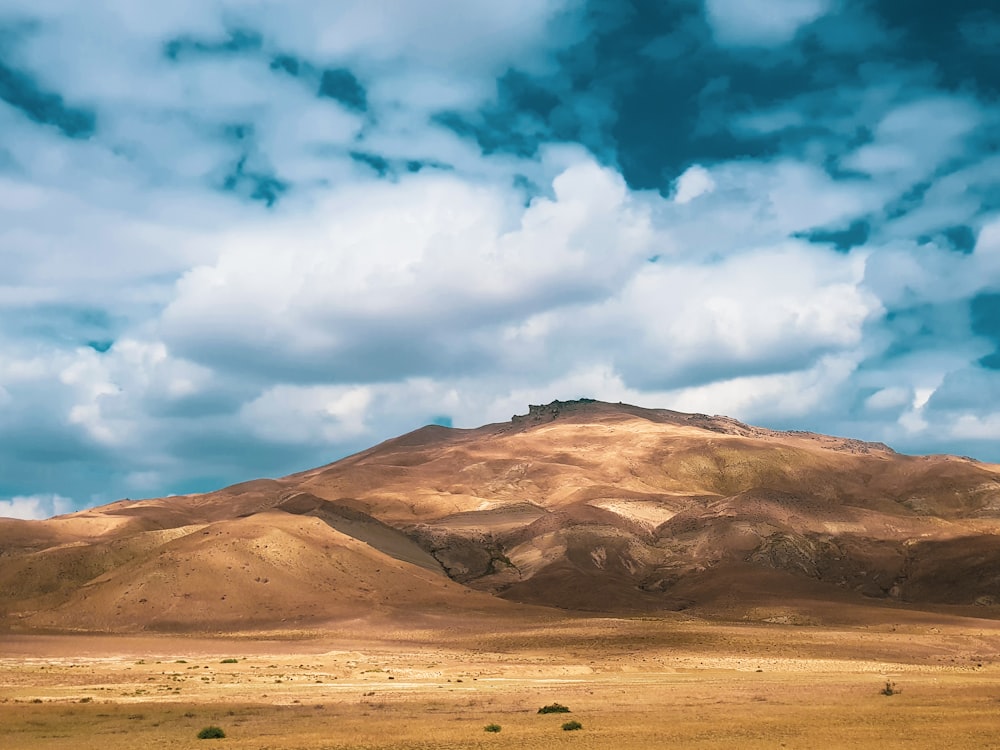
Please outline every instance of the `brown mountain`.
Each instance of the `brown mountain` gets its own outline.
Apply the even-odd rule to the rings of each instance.
[[[276,480],[258,480],[201,495],[121,502],[44,521],[0,520],[0,627],[10,630],[248,630],[317,627],[353,619],[524,614],[526,604],[611,613],[686,610],[709,616],[779,619],[787,612],[857,605],[950,610],[987,617],[1000,616],[1000,467],[949,456],[903,456],[880,444],[800,432],[775,432],[728,419],[582,400],[530,407],[528,415],[470,430],[428,426],[327,466]]]

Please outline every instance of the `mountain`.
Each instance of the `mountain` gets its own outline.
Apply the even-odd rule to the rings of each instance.
[[[803,432],[777,432],[727,418],[582,400],[530,407],[528,414],[473,430],[428,426],[326,466],[275,480],[256,480],[206,494],[121,502],[43,521],[0,520],[0,627],[9,630],[256,630],[315,627],[356,619],[451,615],[522,616],[527,605],[606,613],[657,613],[684,609],[703,616],[781,620],[793,609],[863,605],[952,610],[984,617],[1000,617],[1000,467],[960,457],[899,455],[885,445]]]

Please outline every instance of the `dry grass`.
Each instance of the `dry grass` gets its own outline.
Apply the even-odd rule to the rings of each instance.
[[[706,748],[843,747],[922,748],[995,746],[1000,713],[1000,631],[989,622],[939,627],[908,625],[897,630],[794,628],[605,619],[592,621],[570,620],[541,632],[510,630],[479,640],[473,631],[431,641],[426,631],[401,631],[366,640],[345,636],[282,641],[164,638],[21,638],[0,647],[0,747],[20,750],[208,747],[195,738],[201,728],[215,724],[227,732],[219,747],[278,750],[482,748],[618,748],[683,747]],[[564,733],[565,714],[539,715],[537,707],[557,702],[570,706],[583,730]],[[901,692],[888,699],[878,692],[891,679]],[[482,731],[490,723],[503,725],[501,734]],[[219,661],[236,653],[238,664]]]
[[[998,709],[996,675],[910,676],[906,692],[889,703],[878,695],[879,682],[866,675],[795,674],[707,675],[682,678],[647,676],[544,687],[531,681],[446,689],[436,696],[427,689],[407,692],[385,689],[363,699],[362,693],[313,696],[320,703],[164,702],[72,704],[50,699],[40,704],[0,704],[0,737],[5,748],[66,748],[103,750],[191,746],[199,729],[212,723],[226,729],[226,748],[376,748],[477,748],[496,740],[483,732],[484,724],[496,719],[503,725],[503,747],[533,749],[563,746],[630,749],[673,746],[715,748],[800,747],[995,747]],[[573,700],[585,729],[568,738],[560,731],[563,715],[540,716],[524,706],[526,695],[536,698],[544,693]]]

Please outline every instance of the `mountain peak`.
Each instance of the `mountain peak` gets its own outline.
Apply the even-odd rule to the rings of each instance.
[[[814,442],[828,449],[862,454],[881,453],[894,454],[894,450],[884,443],[832,436],[801,430],[775,430],[751,425],[728,416],[681,412],[667,409],[642,407],[620,402],[615,403],[605,402],[590,398],[580,398],[564,401],[558,399],[546,404],[538,405],[530,404],[527,415],[513,415],[511,422],[515,425],[526,427],[562,420],[580,421],[589,418],[604,418],[637,417],[656,423],[690,427],[717,433],[755,439],[795,439]]]

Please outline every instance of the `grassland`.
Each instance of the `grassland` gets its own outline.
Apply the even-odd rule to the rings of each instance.
[[[746,625],[648,619],[573,618],[530,628],[469,626],[444,633],[423,629],[360,633],[349,631],[237,638],[22,636],[0,640],[0,747],[13,750],[223,747],[262,750],[489,748],[715,748],[1000,747],[1000,627],[989,621],[954,619],[937,624],[919,621],[846,628]],[[222,726],[228,736],[221,740],[197,740],[198,730],[210,725]],[[538,715],[537,708],[556,701],[572,708],[572,714]],[[572,733],[560,730],[567,718],[579,721],[584,729]],[[888,697],[880,692],[889,680],[899,692]],[[487,724],[500,724],[501,732],[484,732]]]

